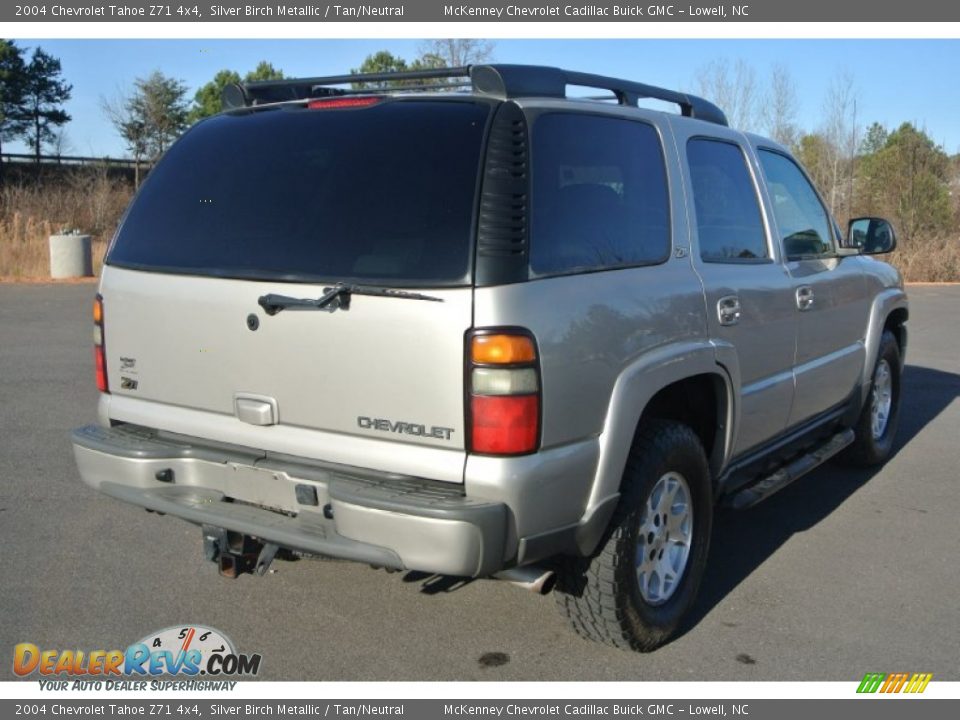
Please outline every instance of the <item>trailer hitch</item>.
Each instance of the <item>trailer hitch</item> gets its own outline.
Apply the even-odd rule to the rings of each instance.
[[[261,541],[251,536],[217,527],[204,525],[202,528],[204,553],[207,560],[217,563],[221,575],[234,580],[243,573],[248,573],[265,576],[280,547],[274,543]]]

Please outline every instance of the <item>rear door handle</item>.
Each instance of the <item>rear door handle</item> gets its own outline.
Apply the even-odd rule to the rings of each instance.
[[[718,318],[720,325],[725,326],[730,326],[738,323],[741,315],[741,308],[738,296],[732,295],[723,297],[718,300],[717,306]]]
[[[801,311],[806,311],[812,309],[814,304],[814,294],[813,289],[809,286],[799,286],[796,291],[796,300],[797,308]]]

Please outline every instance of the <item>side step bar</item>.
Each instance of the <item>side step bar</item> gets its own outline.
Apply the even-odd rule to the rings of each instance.
[[[734,494],[726,504],[736,510],[746,509],[753,506],[777,492],[823,463],[851,444],[855,438],[853,430],[848,429],[836,434],[821,446],[799,457],[792,462],[754,484]]]

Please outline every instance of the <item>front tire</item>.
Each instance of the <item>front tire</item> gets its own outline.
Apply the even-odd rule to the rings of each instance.
[[[840,458],[848,464],[863,467],[870,467],[883,463],[891,454],[898,424],[901,388],[901,357],[898,342],[891,331],[883,331],[877,358],[871,378],[871,385],[867,400],[855,427],[855,440]]]
[[[620,648],[647,652],[656,649],[669,639],[694,602],[706,563],[712,526],[713,506],[710,473],[702,445],[693,430],[678,422],[657,420],[644,423],[638,432],[630,453],[622,484],[620,501],[599,549],[590,558],[568,558],[559,575],[556,596],[561,610],[581,636]]]

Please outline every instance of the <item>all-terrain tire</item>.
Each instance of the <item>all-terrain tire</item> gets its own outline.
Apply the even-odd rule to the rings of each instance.
[[[596,552],[589,558],[565,558],[561,564],[555,595],[560,609],[580,636],[620,648],[646,652],[654,650],[669,639],[694,602],[706,563],[712,526],[713,506],[711,479],[705,452],[696,434],[687,426],[678,422],[654,420],[644,423],[638,430],[627,463],[622,483],[620,500],[609,527]],[[643,595],[652,591],[650,585],[642,591],[638,561],[650,546],[656,549],[658,540],[649,546],[646,532],[640,536],[641,527],[655,530],[649,521],[654,489],[662,490],[661,480],[678,476],[684,480],[688,506],[692,511],[689,548],[678,580],[669,587],[670,592],[662,602],[650,603]],[[681,506],[671,503],[670,514]]]

